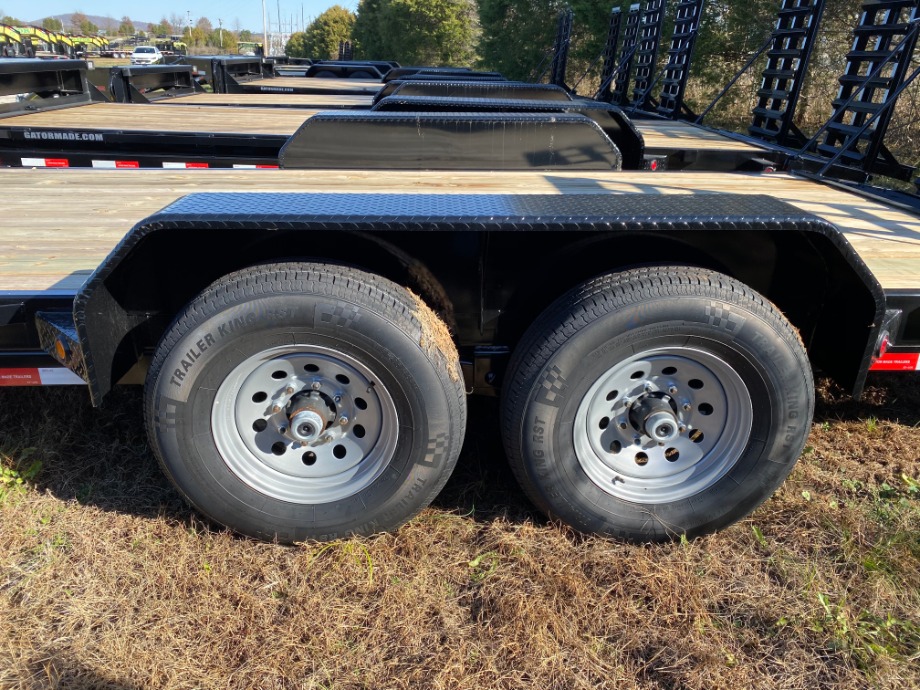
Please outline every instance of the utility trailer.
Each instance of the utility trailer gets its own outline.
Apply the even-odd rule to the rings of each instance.
[[[373,96],[356,95],[249,93],[220,93],[206,92],[196,81],[192,65],[123,66],[112,67],[106,74],[106,89],[113,101],[121,103],[146,103],[219,106],[254,107],[280,107],[319,109],[338,109],[369,108],[373,103]]]
[[[561,113],[576,112],[591,118],[603,128],[608,128],[611,120],[619,127],[629,127],[642,135],[647,162],[656,169],[660,166],[671,170],[758,171],[776,170],[780,153],[688,123],[657,119],[631,120],[617,107],[593,100],[551,101],[492,98],[467,98],[432,96],[404,96],[398,93],[377,101],[371,110],[375,112],[488,112],[492,113],[555,112]],[[646,167],[641,162],[629,157],[621,145],[624,155],[624,168]],[[612,132],[610,137],[615,141],[620,141]]]
[[[322,106],[331,101],[343,109],[374,112],[429,113],[424,117],[431,121],[433,113],[493,113],[576,113],[595,121],[617,146],[623,156],[623,168],[665,167],[671,170],[721,170],[762,171],[776,166],[775,156],[770,150],[685,122],[645,119],[631,124],[618,108],[592,100],[572,98],[568,92],[556,86],[507,82],[389,82],[375,98],[341,96],[257,94],[230,95],[201,93],[188,66],[146,66],[112,69],[109,90],[116,101],[180,105],[229,105],[237,103],[250,107],[292,107],[296,104]],[[369,129],[369,136],[360,143],[348,137],[349,143],[377,160],[381,157],[377,149],[386,135]],[[354,164],[355,157],[342,156],[342,165]],[[413,142],[401,138],[398,146],[413,146]],[[630,129],[633,135],[622,137],[623,128]],[[644,141],[644,159],[642,142],[636,142],[636,131]],[[354,101],[346,103],[342,99],[362,99],[360,104]]]
[[[230,94],[241,93],[308,94],[364,96],[372,96],[382,87],[381,79],[345,79],[286,76],[274,76],[273,72],[268,72],[261,59],[257,58],[216,56],[208,58],[189,58],[188,62],[210,83],[215,93]]]
[[[0,106],[0,164],[13,167],[99,167],[103,168],[182,167],[258,167],[384,169],[558,169],[608,170],[621,168],[620,147],[627,151],[641,150],[641,138],[630,128],[602,128],[593,120],[579,113],[402,113],[339,111],[320,112],[303,109],[259,109],[115,104],[95,101],[102,97],[85,80],[85,62],[59,61],[50,72],[34,61],[5,61],[2,89],[7,93],[35,92],[36,99]]]
[[[869,370],[917,370],[920,356],[920,221],[916,209],[878,201],[868,191],[786,175],[722,173],[449,172],[313,172],[0,170],[8,210],[0,222],[0,382],[10,385],[86,384],[92,404],[103,405],[113,385],[145,384],[145,420],[152,449],[181,493],[206,516],[245,535],[288,543],[309,538],[328,539],[395,528],[433,499],[454,467],[465,432],[467,393],[501,396],[503,442],[515,474],[538,508],[578,529],[645,541],[698,535],[727,526],[764,502],[791,470],[809,433],[814,401],[812,368],[820,369],[859,396]],[[48,211],[48,200],[67,212],[58,223]]]

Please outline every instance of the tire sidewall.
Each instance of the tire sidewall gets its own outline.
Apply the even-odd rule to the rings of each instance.
[[[445,388],[428,358],[415,343],[386,316],[351,300],[302,293],[262,295],[221,309],[198,321],[175,342],[151,386],[154,395],[152,434],[165,470],[192,503],[214,520],[246,535],[289,542],[306,538],[331,539],[355,533],[366,534],[395,527],[429,501],[432,486],[438,483],[449,461],[444,442],[454,431]],[[363,363],[388,391],[394,403],[400,427],[394,456],[378,478],[362,491],[341,500],[322,504],[293,504],[264,495],[243,483],[227,466],[213,442],[211,427],[212,404],[222,381],[244,360],[271,347],[318,346],[341,352]],[[184,374],[177,383],[176,371]]]
[[[632,539],[666,539],[682,533],[692,537],[732,523],[762,503],[784,480],[800,454],[810,424],[812,404],[807,377],[793,350],[783,343],[781,335],[758,315],[735,304],[725,306],[735,316],[716,325],[711,317],[714,300],[684,296],[679,299],[650,301],[605,313],[574,334],[546,360],[528,386],[519,444],[525,468],[543,509],[583,531],[605,533]],[[574,421],[581,402],[593,384],[614,365],[641,353],[667,347],[688,347],[702,350],[722,359],[739,374],[750,392],[754,418],[748,442],[732,468],[710,487],[686,499],[660,504],[640,504],[616,497],[600,489],[583,470],[574,449]]]

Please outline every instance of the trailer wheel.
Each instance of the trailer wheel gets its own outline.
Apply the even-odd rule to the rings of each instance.
[[[727,276],[693,268],[650,268],[603,276],[585,283],[556,301],[525,334],[512,360],[506,380],[502,411],[503,437],[509,461],[524,490],[539,508],[580,530],[640,541],[661,541],[681,535],[696,536],[722,528],[747,515],[768,498],[789,474],[804,446],[814,408],[814,386],[810,367],[799,335],[778,310],[762,296]]]
[[[276,264],[244,270],[221,279],[191,302],[162,337],[148,375],[145,397],[146,419],[152,446],[166,473],[193,506],[217,522],[248,536],[287,543],[308,539],[329,539],[394,529],[428,504],[446,482],[457,460],[465,426],[466,402],[457,353],[446,327],[420,299],[388,280],[354,269],[322,264]]]

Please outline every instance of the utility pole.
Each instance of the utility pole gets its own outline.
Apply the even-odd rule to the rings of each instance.
[[[187,16],[189,35],[189,44],[191,44],[192,34],[192,24],[190,10],[187,10]]]
[[[218,17],[219,27],[220,46],[221,50],[223,48],[222,35],[222,20]]]
[[[266,51],[268,47],[268,27],[266,9],[266,0],[262,0],[263,29],[262,55],[264,56],[268,55]]]

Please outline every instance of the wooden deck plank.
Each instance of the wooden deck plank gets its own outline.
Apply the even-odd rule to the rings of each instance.
[[[356,95],[375,95],[384,85],[378,80],[314,78],[287,76],[278,77],[248,81],[242,84],[246,87],[256,87],[262,89],[283,89],[287,88],[308,89],[314,93],[333,92],[345,92]]]
[[[266,134],[290,136],[307,119],[319,111],[306,109],[228,108],[188,105],[177,105],[169,109],[157,107],[151,104],[94,103],[85,105],[13,116],[0,119],[0,128],[13,127],[61,129],[102,130],[191,133],[200,132],[235,134]]]
[[[765,149],[697,126],[687,122],[646,120],[635,120],[633,123],[645,139],[646,149],[690,149],[717,150],[747,152],[763,152]]]
[[[784,175],[709,173],[507,173],[469,172],[461,173],[313,171],[235,171],[213,170],[189,171],[132,170],[119,171],[85,170],[6,170],[0,170],[0,186],[4,191],[6,211],[0,221],[0,291],[44,290],[63,283],[73,284],[82,279],[72,273],[92,271],[135,223],[184,195],[197,192],[301,192],[410,193],[609,194],[639,193],[664,195],[713,193],[766,194],[824,218],[840,228],[885,289],[920,289],[920,217],[863,198],[835,188]]]
[[[244,107],[220,108],[194,104],[191,99],[200,102],[217,99],[240,100],[246,95],[266,104],[290,98],[307,100],[318,99],[369,99],[364,96],[345,96],[254,94],[229,95],[217,94],[199,94],[148,104],[98,103],[0,118],[0,127],[23,127],[33,129],[56,129],[109,130],[146,132],[179,132],[184,133],[207,132],[234,134],[268,134],[291,136],[304,121],[324,108],[322,100],[314,103],[315,108],[298,108]],[[715,150],[756,152],[763,150],[687,123],[648,121],[637,121],[636,125],[642,135],[649,150]],[[151,106],[164,103],[171,106],[168,110]]]
[[[253,107],[280,106],[312,109],[317,110],[325,108],[370,108],[373,102],[373,97],[364,95],[291,94],[259,93],[227,94],[201,93],[185,96],[179,96],[172,98],[165,98],[155,101],[155,105],[211,105]]]

